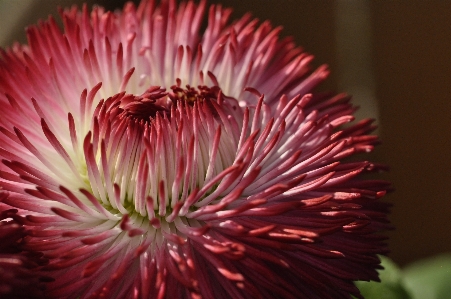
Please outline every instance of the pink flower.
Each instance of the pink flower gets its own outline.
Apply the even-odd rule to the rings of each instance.
[[[27,233],[22,224],[27,221],[17,214],[18,210],[10,209],[6,210],[4,205],[0,205],[0,297],[4,299],[29,298],[38,298],[43,296],[43,291],[44,287],[43,282],[50,281],[48,277],[39,276],[38,268],[48,262],[39,253],[25,250],[25,241]],[[4,200],[8,195],[8,193],[0,190],[0,201]]]
[[[312,94],[313,88],[327,77],[328,71],[324,65],[312,73],[309,66],[312,57],[294,46],[290,39],[278,40],[279,28],[272,28],[268,21],[261,24],[247,15],[232,24],[228,22],[231,11],[218,6],[210,6],[206,31],[200,29],[206,7],[205,1],[184,3],[143,1],[137,8],[129,2],[121,12],[106,12],[97,7],[91,12],[74,8],[62,12],[64,28],[62,33],[52,18],[28,29],[29,46],[16,45],[0,53],[0,103],[2,110],[0,121],[0,186],[10,194],[1,199],[0,209],[15,208],[27,231],[25,250],[42,253],[49,263],[35,268],[36,273],[53,277],[54,281],[47,282],[46,298],[347,298],[358,293],[353,280],[377,280],[378,256],[387,251],[384,238],[377,233],[387,228],[387,205],[379,200],[388,186],[386,182],[362,179],[360,174],[379,169],[370,162],[349,162],[346,158],[357,153],[371,151],[378,138],[369,134],[374,128],[370,119],[343,127],[353,119],[354,108],[346,95]]]

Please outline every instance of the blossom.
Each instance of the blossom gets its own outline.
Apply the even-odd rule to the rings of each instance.
[[[41,265],[46,264],[46,260],[40,253],[24,250],[24,243],[27,233],[23,225],[26,220],[17,214],[17,209],[4,209],[6,206],[0,206],[0,237],[1,241],[0,246],[0,294],[1,298],[38,298],[43,296],[44,281],[51,281],[51,278],[40,276],[38,271],[34,271]],[[0,190],[0,200],[5,199],[9,193]]]
[[[370,134],[374,127],[371,119],[352,124],[354,108],[346,94],[333,95],[315,92],[314,88],[328,76],[328,69],[324,65],[313,71],[309,65],[313,57],[294,45],[291,39],[279,39],[280,29],[246,15],[233,23],[228,22],[231,11],[218,5],[209,7],[207,28],[202,31],[201,26],[207,6],[205,1],[177,4],[171,0],[159,4],[143,0],[137,7],[128,2],[122,11],[108,12],[97,6],[90,13],[85,5],[80,11],[75,7],[61,11],[64,27],[61,31],[52,18],[28,28],[28,45],[16,45],[0,52],[0,103],[2,110],[0,121],[0,185],[9,195],[1,199],[1,209],[13,208],[26,230],[24,249],[41,254],[49,263],[36,266],[35,272],[54,278],[46,280],[45,298],[348,298],[360,294],[352,282],[356,280],[377,280],[378,254],[387,253],[384,237],[377,233],[387,228],[387,205],[379,200],[388,187],[386,182],[362,178],[362,174],[378,170],[379,166],[366,161],[353,162],[346,157],[372,150],[378,139]]]

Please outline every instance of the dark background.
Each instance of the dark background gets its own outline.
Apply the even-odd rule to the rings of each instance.
[[[396,191],[385,198],[394,204],[390,219],[397,229],[390,234],[391,258],[402,265],[421,258],[444,252],[451,252],[451,112],[451,1],[368,1],[362,0],[369,6],[366,16],[370,28],[367,33],[370,47],[368,61],[374,84],[373,88],[378,107],[379,134],[383,142],[372,155],[370,159],[390,165],[391,171],[383,176],[392,182]],[[213,0],[208,3],[221,3],[234,8],[233,20],[248,11],[261,20],[271,19],[273,25],[283,25],[285,31],[281,34],[294,36],[296,43],[315,55],[314,65],[328,63],[333,72],[324,88],[342,92],[341,75],[354,64],[351,58],[344,61],[339,55],[337,39],[337,4],[347,0],[325,1],[287,0]],[[56,5],[68,6],[76,0],[47,1],[37,0],[3,38],[3,45],[11,44],[13,40],[25,41],[23,27],[51,14],[57,15]],[[95,2],[112,9],[123,6],[124,1],[89,1],[90,5]],[[0,0],[3,9],[15,0]],[[363,106],[365,99],[355,98]],[[354,44],[349,47],[359,47],[358,40]],[[1,11],[1,15],[9,12]]]

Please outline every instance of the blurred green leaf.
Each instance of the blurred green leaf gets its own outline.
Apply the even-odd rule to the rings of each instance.
[[[403,270],[403,277],[406,288],[408,289],[413,296],[413,299],[451,299],[451,254],[446,255],[442,255],[415,262]]]
[[[384,269],[379,271],[381,282],[373,282],[357,281],[356,286],[358,287],[365,299],[410,299],[412,298],[409,293],[406,289],[403,284],[403,276],[401,271],[391,260],[386,257],[381,256],[381,262]]]

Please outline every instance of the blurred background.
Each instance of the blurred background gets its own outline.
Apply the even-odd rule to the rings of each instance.
[[[296,0],[210,0],[209,3],[221,3],[234,8],[232,19],[238,18],[248,11],[261,20],[269,19],[274,26],[283,25],[283,36],[293,36],[296,43],[315,56],[314,66],[328,63],[332,72],[328,82],[321,88],[339,92],[346,91],[354,96],[354,102],[361,107],[357,117],[377,117],[378,132],[383,142],[368,159],[390,165],[390,173],[383,174],[384,178],[391,181],[396,191],[385,198],[394,205],[390,218],[397,230],[389,232],[391,252],[389,256],[398,264],[403,265],[422,258],[451,251],[451,17],[451,1],[412,1],[326,0],[318,1]],[[24,27],[50,15],[57,15],[57,5],[64,7],[83,1],[70,0],[0,0],[0,47],[7,47],[15,41],[26,42]],[[121,8],[126,1],[88,0],[89,6],[97,3],[109,9]]]

